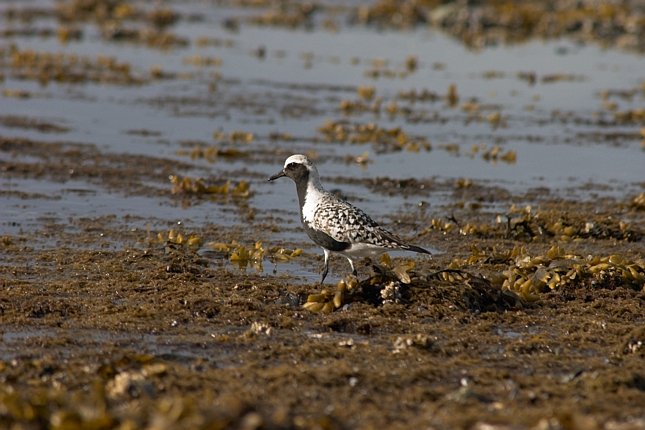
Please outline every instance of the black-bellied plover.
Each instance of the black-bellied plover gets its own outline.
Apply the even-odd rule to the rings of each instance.
[[[345,257],[349,262],[353,276],[357,275],[354,263],[355,258],[375,256],[389,250],[402,250],[430,254],[430,252],[418,246],[407,244],[400,238],[380,226],[361,210],[325,190],[321,183],[317,169],[308,157],[298,153],[287,158],[281,171],[270,177],[269,182],[284,176],[291,178],[295,182],[300,206],[301,220],[308,235],[315,243],[324,249],[324,266],[321,280],[322,284],[328,273],[330,253],[337,253]]]

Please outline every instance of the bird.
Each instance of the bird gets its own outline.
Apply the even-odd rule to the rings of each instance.
[[[406,243],[399,237],[382,227],[359,208],[325,190],[321,183],[317,168],[307,156],[295,153],[287,158],[281,171],[270,177],[267,181],[273,181],[282,177],[288,177],[294,181],[298,197],[302,225],[310,239],[324,250],[324,264],[320,283],[323,284],[329,270],[329,262],[331,254],[339,254],[347,259],[351,267],[352,275],[357,276],[354,259],[365,257],[373,257],[389,250],[401,250],[432,255],[430,251],[418,246]]]

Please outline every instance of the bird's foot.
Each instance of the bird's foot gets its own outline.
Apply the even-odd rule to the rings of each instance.
[[[358,279],[353,276],[349,276],[344,279],[340,280],[337,285],[336,291],[331,291],[324,289],[319,293],[309,295],[306,303],[302,306],[306,309],[312,312],[321,313],[330,313],[341,307],[345,304],[349,292],[358,285]]]

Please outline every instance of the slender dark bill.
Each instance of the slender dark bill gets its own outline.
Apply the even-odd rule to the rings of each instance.
[[[287,175],[283,172],[285,171],[282,171],[272,176],[268,179],[268,181],[272,181],[281,177],[283,177]]]

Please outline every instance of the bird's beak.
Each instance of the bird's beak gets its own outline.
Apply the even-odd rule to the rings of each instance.
[[[272,181],[281,177],[287,176],[286,175],[285,173],[284,170],[272,176],[268,179],[268,181]]]

